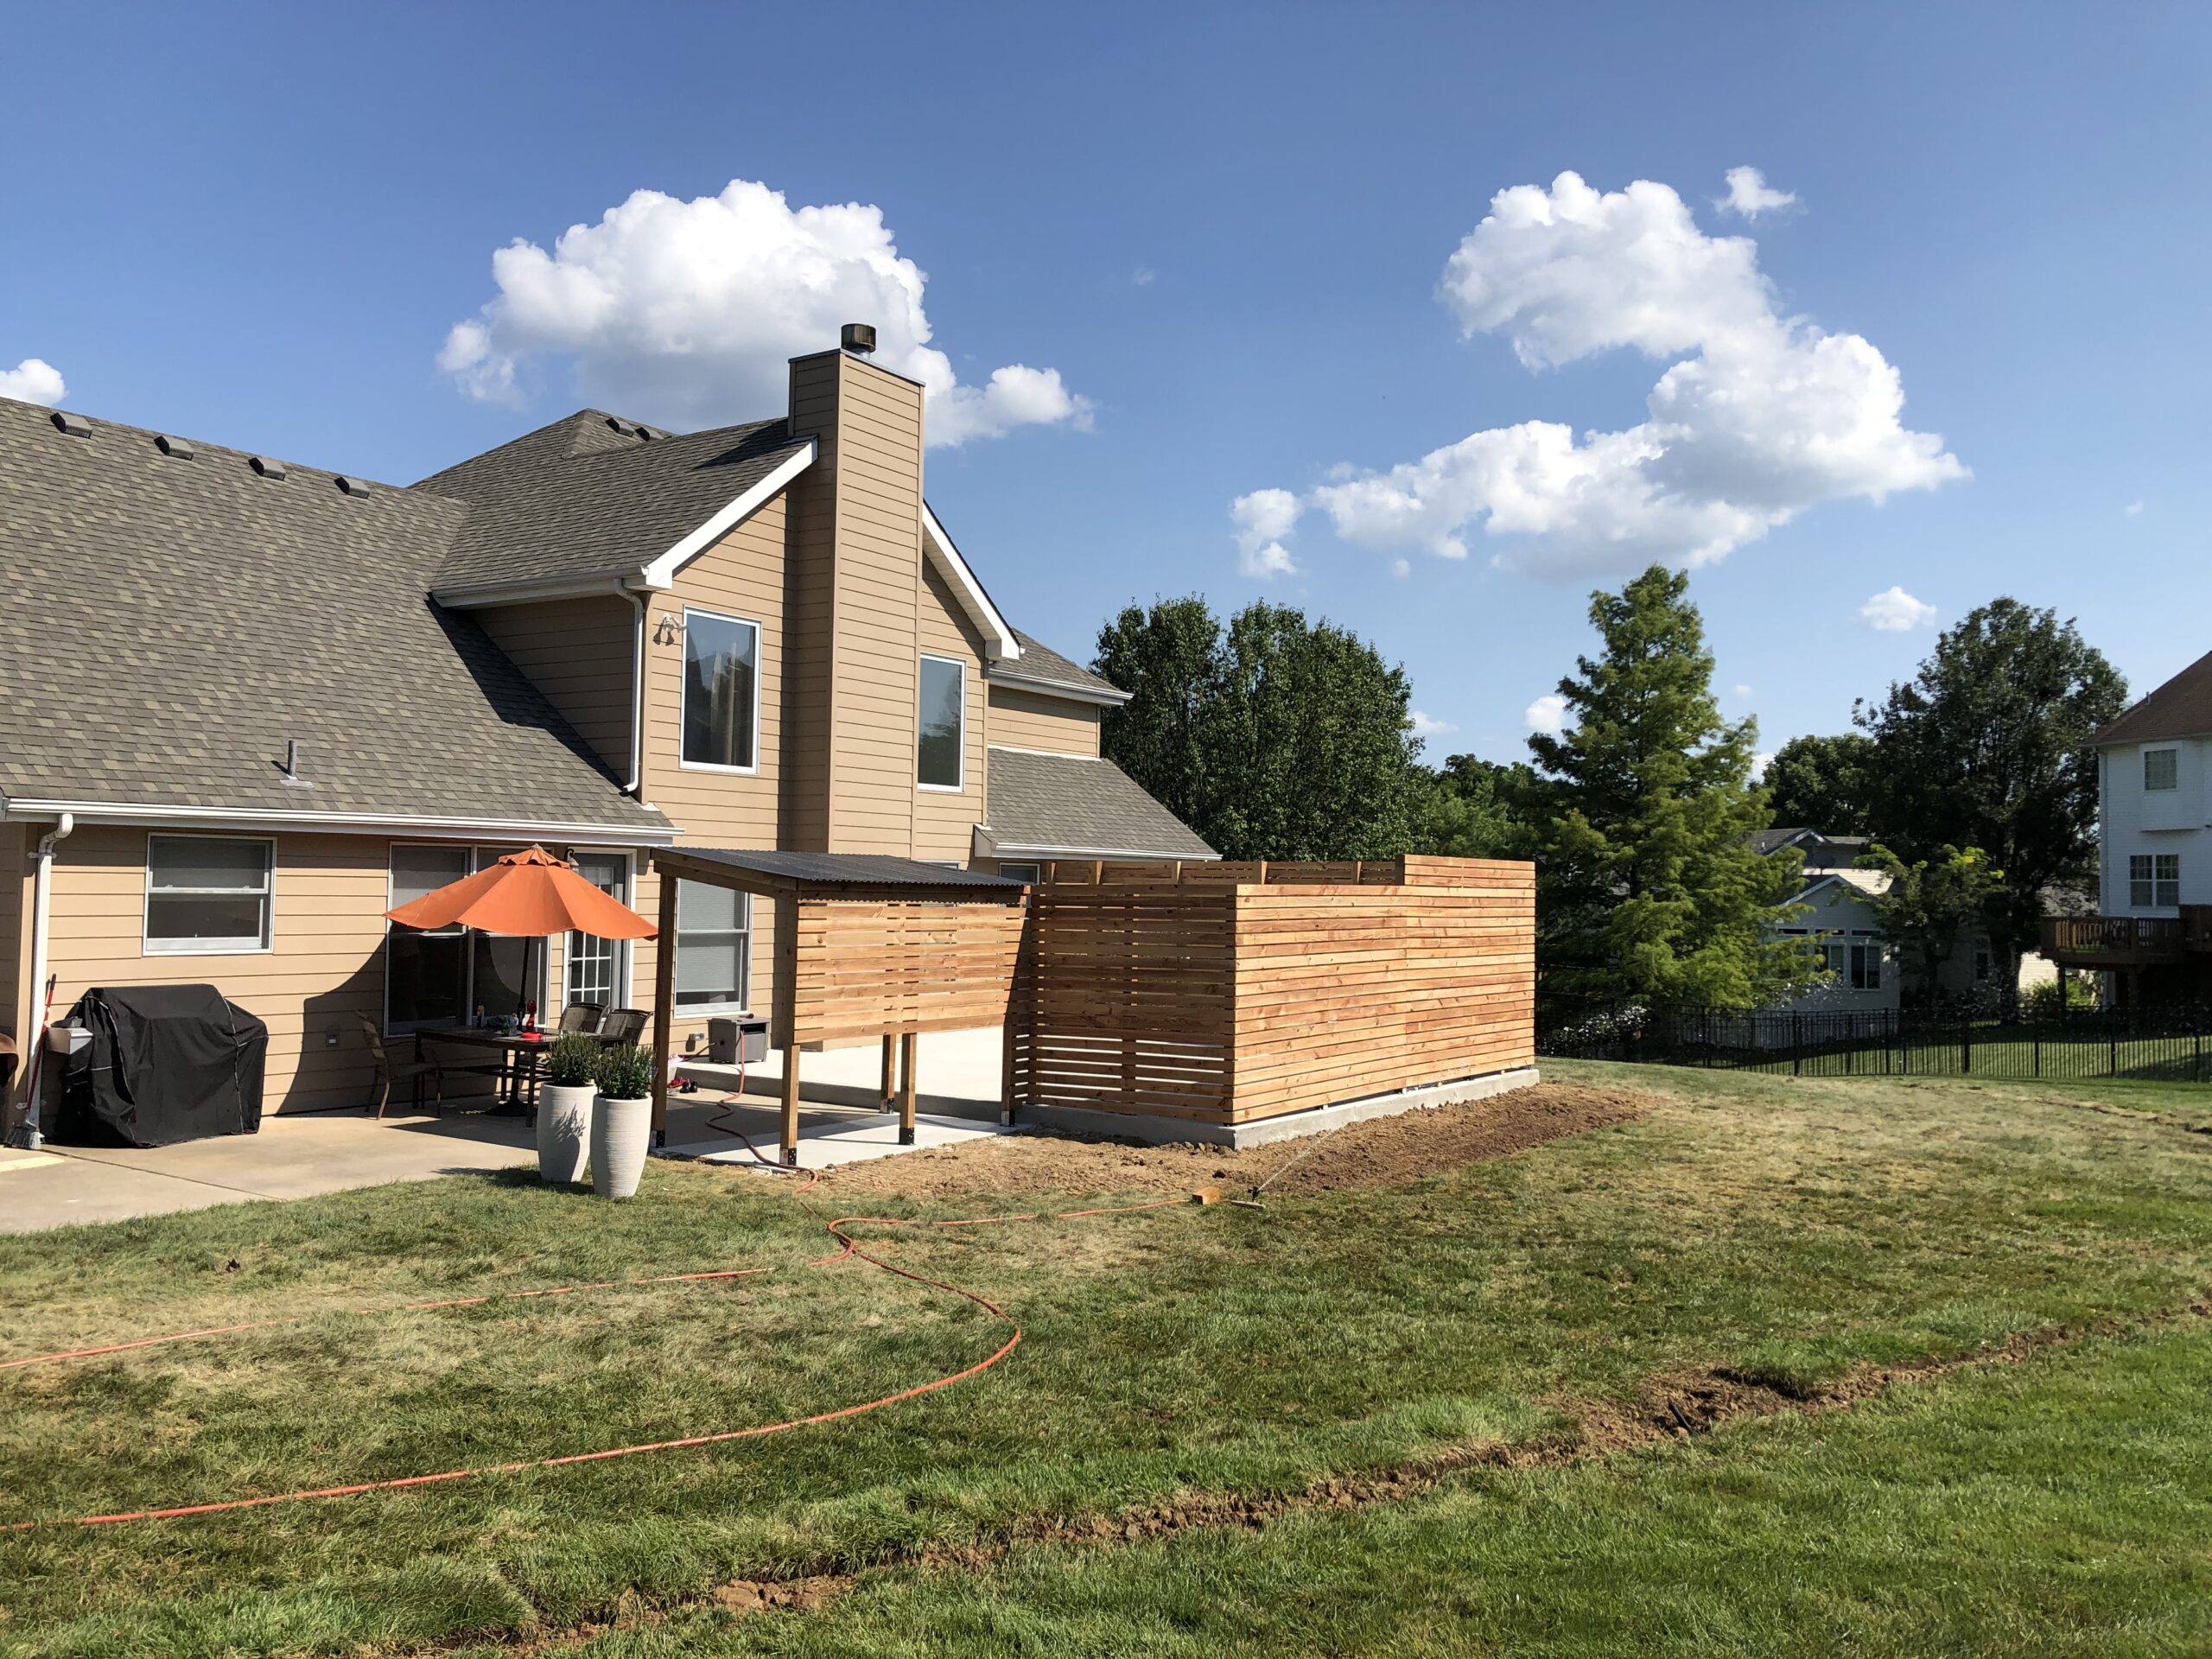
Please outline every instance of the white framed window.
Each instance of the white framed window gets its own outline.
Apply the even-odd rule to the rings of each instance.
[[[760,629],[760,624],[745,619],[685,607],[683,634],[683,667],[679,763],[683,767],[751,774],[758,772]]]
[[[143,946],[143,954],[238,954],[266,952],[272,948],[274,841],[266,839],[157,834],[148,836]]]
[[[749,1007],[751,895],[712,884],[681,880],[677,881],[674,1007],[681,1016],[746,1012]]]
[[[925,790],[960,791],[964,785],[964,664],[957,659],[924,654],[920,658],[917,760],[917,785]]]
[[[997,873],[1006,878],[1035,885],[1041,880],[1041,870],[1039,864],[1033,862],[1012,862],[1002,861],[999,862]]]
[[[2130,907],[2154,907],[2177,906],[2180,903],[2179,854],[2131,855],[2129,857]]]
[[[2147,791],[2173,791],[2178,787],[2178,749],[2172,747],[2143,750],[2144,789]]]
[[[1879,943],[1853,943],[1848,948],[1849,957],[1848,971],[1850,986],[1855,990],[1878,991],[1881,988],[1884,948]]]

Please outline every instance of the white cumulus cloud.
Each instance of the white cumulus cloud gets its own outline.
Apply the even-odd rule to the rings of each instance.
[[[1762,171],[1755,167],[1741,166],[1730,168],[1724,176],[1728,188],[1726,195],[1714,203],[1722,210],[1748,218],[1796,204],[1797,198],[1795,194],[1769,188]]]
[[[1895,585],[1870,597],[1860,607],[1858,615],[1866,626],[1879,631],[1904,632],[1931,625],[1936,615],[1936,608],[1910,594],[1899,586]]]
[[[2139,499],[2128,504],[2124,509],[2125,516],[2139,516],[2144,511],[2145,502]]]
[[[1067,387],[1058,370],[1016,364],[995,369],[980,385],[963,383],[933,338],[924,308],[925,272],[899,252],[880,207],[856,203],[794,207],[766,185],[735,179],[718,194],[685,200],[641,189],[590,224],[572,225],[550,250],[520,238],[493,254],[493,298],[450,330],[436,362],[474,397],[518,402],[535,361],[568,359],[582,396],[671,427],[705,425],[759,416],[784,407],[788,358],[835,346],[842,322],[873,322],[879,335],[874,361],[925,385],[928,442],[950,446],[1031,425],[1089,426],[1093,405]]]
[[[1493,563],[1566,580],[1629,571],[1654,560],[1691,566],[1717,559],[1821,502],[1931,487],[1967,474],[1937,436],[1903,427],[1901,378],[1870,341],[1780,314],[1750,238],[1706,235],[1674,188],[1646,181],[1601,194],[1570,171],[1546,187],[1518,186],[1502,191],[1446,264],[1440,294],[1468,334],[1502,334],[1526,367],[1536,372],[1625,346],[1668,365],[1647,397],[1643,422],[1619,430],[1583,432],[1546,420],[1487,429],[1384,470],[1338,469],[1300,501],[1326,514],[1340,538],[1376,547],[1420,547],[1445,558],[1465,558],[1474,531],[1503,541]]]
[[[1425,738],[1440,736],[1455,732],[1458,728],[1454,723],[1432,717],[1420,709],[1412,709],[1409,715],[1412,730],[1416,736]]]
[[[13,370],[0,370],[0,397],[48,406],[58,404],[66,394],[66,384],[60,373],[43,359],[27,357]]]
[[[1533,731],[1556,735],[1564,730],[1568,703],[1563,695],[1554,693],[1541,696],[1530,703],[1523,713],[1526,724]]]
[[[1298,497],[1287,490],[1269,488],[1239,496],[1231,505],[1231,516],[1235,524],[1240,575],[1264,580],[1277,575],[1294,574],[1297,569],[1284,542],[1301,510]]]

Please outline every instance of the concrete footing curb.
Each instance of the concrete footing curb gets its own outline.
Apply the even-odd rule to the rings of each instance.
[[[1335,1129],[1352,1123],[1417,1109],[1484,1098],[1533,1084],[1540,1079],[1534,1065],[1346,1101],[1287,1115],[1233,1125],[1211,1124],[1171,1117],[1048,1104],[1022,1105],[1014,1114],[1014,1123],[1078,1134],[1138,1140],[1153,1144],[1193,1142],[1242,1149]]]

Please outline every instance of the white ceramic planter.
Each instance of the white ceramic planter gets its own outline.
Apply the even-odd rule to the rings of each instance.
[[[590,1173],[594,1192],[605,1198],[628,1198],[636,1192],[648,1152],[651,1135],[652,1098],[615,1099],[601,1095],[594,1098],[590,1134]]]
[[[596,1090],[591,1084],[556,1085],[549,1084],[541,1086],[537,1117],[537,1137],[541,1177],[548,1184],[565,1185],[582,1180],[589,1151]]]

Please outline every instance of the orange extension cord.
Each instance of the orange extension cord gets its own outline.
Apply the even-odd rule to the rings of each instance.
[[[1010,1223],[1089,1218],[1141,1212],[1187,1203],[1187,1198],[1172,1198],[1136,1205],[1052,1213],[1039,1212],[932,1221],[843,1216],[823,1224],[842,1249],[807,1264],[823,1268],[852,1258],[899,1277],[962,1297],[1013,1328],[1011,1335],[988,1357],[953,1373],[868,1401],[783,1421],[589,1452],[279,1493],[137,1510],[0,1523],[0,1530],[18,1531],[41,1527],[107,1525],[226,1513],[314,1499],[330,1499],[459,1482],[496,1475],[550,1469],[763,1437],[861,1415],[954,1385],[987,1371],[1007,1357],[1023,1339],[1023,1330],[1006,1311],[976,1291],[894,1265],[864,1250],[845,1229],[861,1226],[964,1228]],[[357,1311],[365,1314],[399,1313],[576,1294],[610,1288],[731,1279],[773,1271],[764,1268],[695,1273],[503,1293]],[[107,1355],[167,1344],[301,1324],[310,1315],[198,1330],[0,1362],[0,1371]],[[763,1166],[782,1175],[799,1173],[766,1160],[741,1133],[738,1137]],[[795,1196],[817,1216],[821,1215],[804,1196],[819,1180],[819,1172],[811,1172]]]

